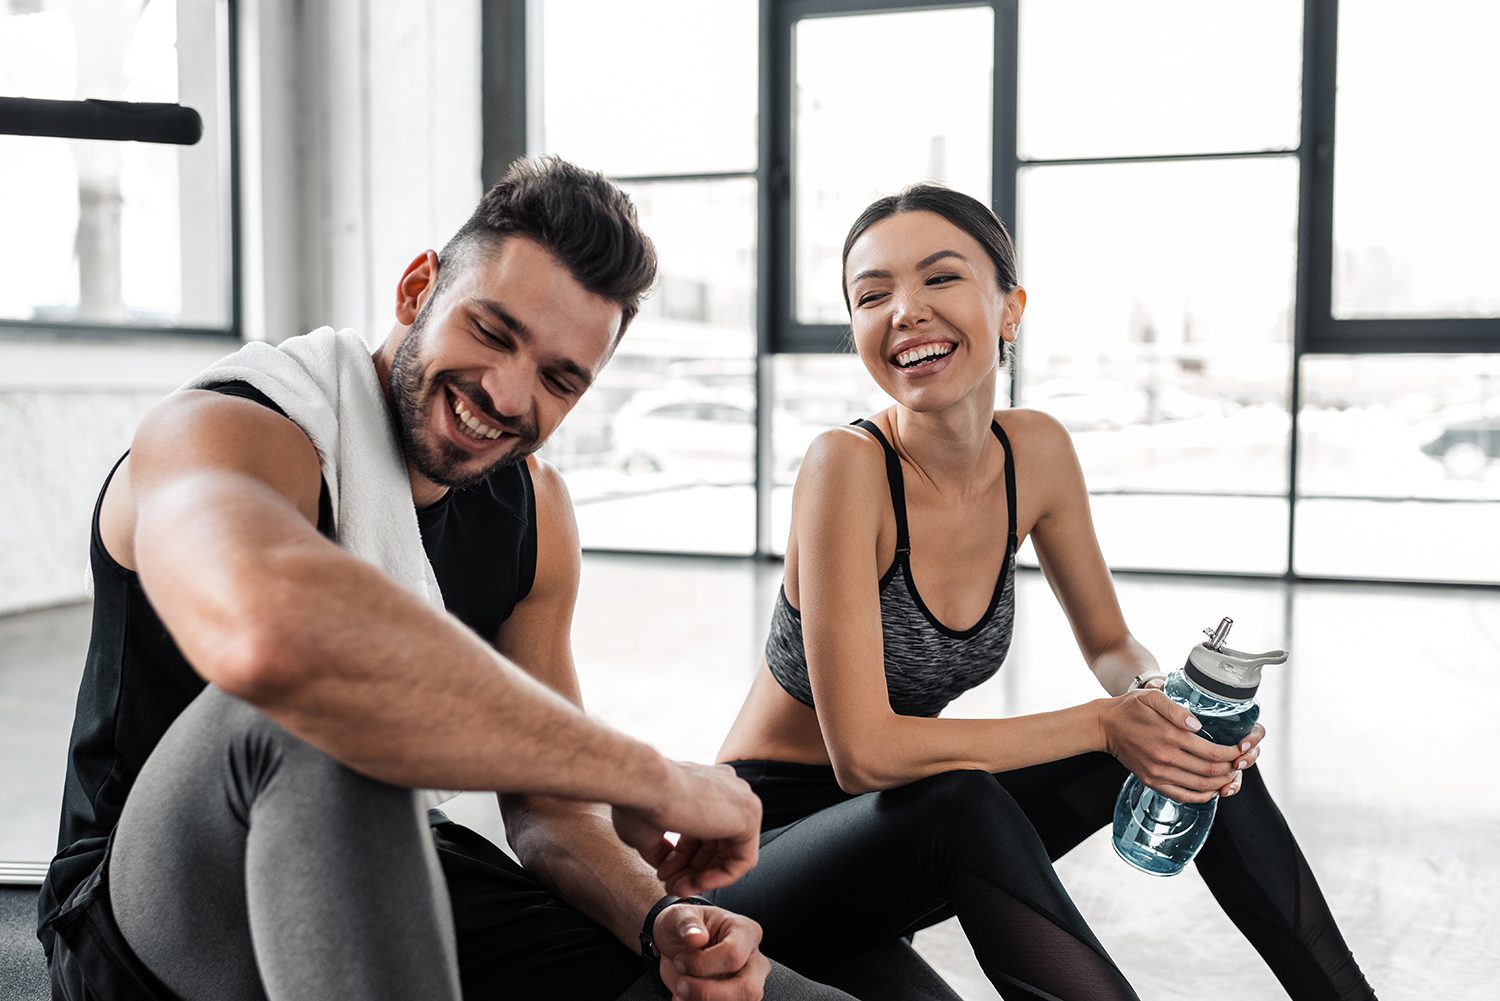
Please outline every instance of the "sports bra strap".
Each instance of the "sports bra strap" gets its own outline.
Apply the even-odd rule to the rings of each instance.
[[[1018,526],[1016,496],[1015,474],[1011,448],[1008,438],[998,423],[992,419],[992,430],[1002,446],[1004,457],[1004,473],[1008,514],[1008,527],[1009,539],[1013,544],[1016,540]]]
[[[876,424],[866,418],[851,422],[872,434],[881,445],[885,454],[887,477],[896,523],[897,535],[896,556],[909,556],[910,546],[904,490],[904,480],[899,456]],[[997,421],[992,420],[991,429],[1002,447],[1008,521],[1008,541],[1015,544],[1018,526],[1015,475],[1012,451],[1008,438]]]
[[[909,555],[910,547],[904,491],[904,479],[898,454],[877,426],[867,418],[851,422],[872,434],[884,449],[888,484],[895,516],[897,536],[895,553],[898,559]]]

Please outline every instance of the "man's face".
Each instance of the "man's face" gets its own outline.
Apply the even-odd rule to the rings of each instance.
[[[520,460],[539,448],[581,397],[609,356],[623,315],[618,304],[588,292],[540,245],[526,237],[512,237],[464,268],[437,295],[428,294],[392,360],[390,388],[407,460],[427,479],[442,486],[461,487],[477,483],[497,468]]]

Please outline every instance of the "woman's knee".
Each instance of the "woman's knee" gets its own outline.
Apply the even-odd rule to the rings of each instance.
[[[970,835],[987,838],[1030,826],[1023,810],[1007,790],[989,773],[976,770],[955,770],[927,777],[909,785],[881,793],[880,810],[901,814],[923,830],[939,833],[948,838]]]

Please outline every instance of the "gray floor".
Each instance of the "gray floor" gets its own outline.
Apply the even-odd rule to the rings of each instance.
[[[1119,578],[1119,592],[1133,631],[1170,667],[1179,662],[1202,628],[1228,613],[1237,623],[1232,639],[1242,648],[1287,647],[1293,659],[1263,687],[1264,719],[1270,733],[1261,766],[1303,845],[1366,973],[1384,999],[1490,999],[1500,978],[1500,799],[1492,791],[1500,759],[1500,593],[1387,586],[1286,585],[1137,576]],[[575,641],[586,699],[592,712],[677,756],[711,758],[756,664],[781,567],[737,561],[591,556],[586,559]],[[1273,999],[1284,995],[1192,874],[1165,881],[1138,874],[1114,858],[1102,833],[1065,858],[1058,869],[1083,911],[1144,998]],[[87,627],[87,608],[74,607],[0,618],[0,860],[46,857],[52,850],[63,754]],[[1024,571],[1019,578],[1017,633],[1008,665],[996,678],[953,705],[950,715],[1009,715],[1080,701],[1096,695],[1056,603],[1039,575]],[[918,935],[917,945],[967,998],[994,998],[955,922]],[[467,795],[454,811],[487,830],[498,826],[492,800]]]

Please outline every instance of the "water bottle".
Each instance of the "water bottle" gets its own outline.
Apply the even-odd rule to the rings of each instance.
[[[1285,663],[1288,655],[1282,649],[1260,654],[1243,653],[1223,646],[1233,620],[1224,617],[1217,628],[1202,630],[1209,638],[1191,650],[1185,666],[1168,677],[1163,691],[1168,697],[1191,712],[1203,726],[1198,735],[1221,745],[1235,746],[1249,733],[1260,715],[1255,698],[1264,665]],[[1180,803],[1146,786],[1137,776],[1130,775],[1119,794],[1114,811],[1113,844],[1117,853],[1128,863],[1149,874],[1167,876],[1178,874],[1196,855],[1205,842],[1216,812],[1218,796],[1204,803]]]

